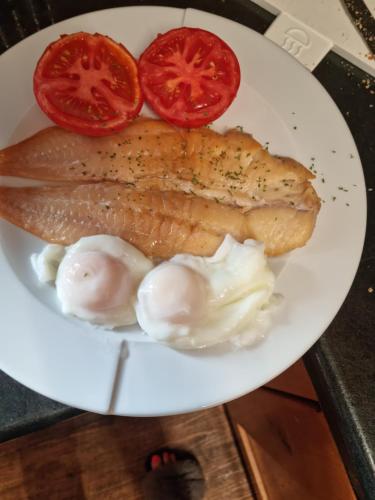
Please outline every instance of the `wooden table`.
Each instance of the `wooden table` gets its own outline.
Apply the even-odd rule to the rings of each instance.
[[[201,463],[207,483],[207,493],[204,500],[247,500],[253,498],[241,460],[223,406],[191,414],[159,418],[128,418],[85,414],[55,425],[46,430],[35,432],[0,445],[0,500],[48,500],[115,499],[138,500],[142,499],[141,481],[145,473],[144,465],[145,457],[152,451],[162,446],[181,447],[194,453]]]

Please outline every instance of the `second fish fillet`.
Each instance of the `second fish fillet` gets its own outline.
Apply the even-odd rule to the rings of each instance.
[[[0,217],[47,241],[67,245],[73,243],[84,236],[99,234],[108,234],[118,236],[130,242],[147,255],[153,257],[168,258],[178,253],[188,253],[205,256],[213,254],[220,244],[225,234],[230,234],[240,242],[250,238],[264,242],[267,255],[278,255],[304,245],[311,235],[315,224],[315,216],[313,212],[295,210],[289,207],[264,207],[251,210],[244,215],[239,209],[191,195],[177,192],[145,191],[140,192],[117,183],[96,183],[92,184],[20,188],[0,187]]]
[[[5,219],[48,242],[69,245],[84,236],[99,234],[108,234],[118,236],[134,245],[145,254],[152,257],[169,258],[178,253],[190,253],[196,255],[211,255],[220,244],[225,234],[230,233],[240,241],[246,238],[246,224],[245,217],[235,209],[182,193],[151,191],[140,193],[115,183],[100,183],[79,185],[31,187],[23,188],[0,187],[0,217]]]

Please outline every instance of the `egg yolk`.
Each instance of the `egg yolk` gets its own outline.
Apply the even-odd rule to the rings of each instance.
[[[100,251],[89,251],[72,254],[66,257],[61,264],[58,272],[59,294],[62,299],[69,303],[91,311],[105,311],[114,309],[128,303],[131,297],[133,286],[130,272],[123,262]]]
[[[145,299],[148,312],[151,318],[164,321],[175,324],[190,325],[198,321],[203,315],[207,308],[207,285],[205,279],[199,274],[186,266],[170,263],[166,263],[157,267],[149,273],[141,287],[139,299]]]

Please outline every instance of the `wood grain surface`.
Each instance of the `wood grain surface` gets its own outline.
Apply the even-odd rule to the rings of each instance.
[[[143,499],[141,484],[144,473],[144,459],[150,452],[162,446],[182,447],[194,453],[201,463],[207,483],[206,500],[247,500],[253,498],[222,406],[192,414],[160,418],[137,418],[107,417],[90,414],[85,414],[47,429],[5,443],[0,446],[0,500],[78,500],[83,499],[134,500]]]
[[[227,405],[228,410],[243,450],[243,454],[249,470],[258,500],[355,500],[355,496],[323,413],[304,400],[261,388]]]
[[[318,401],[318,398],[309,376],[305,368],[302,360],[300,359],[280,375],[266,384],[266,387],[268,387],[312,400]]]

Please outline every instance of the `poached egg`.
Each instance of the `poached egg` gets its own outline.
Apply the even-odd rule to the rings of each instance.
[[[98,235],[82,238],[73,245],[66,247],[59,245],[47,245],[40,254],[32,256],[32,262],[40,282],[54,281],[59,302],[63,313],[69,315],[73,315],[81,319],[110,328],[128,325],[136,323],[135,304],[137,289],[140,282],[146,274],[153,266],[152,262],[132,245],[117,237],[106,235]]]
[[[276,277],[268,266],[264,251],[263,245],[253,240],[246,240],[242,245],[228,234],[221,245],[212,257],[198,257],[186,254],[180,254],[152,269],[145,277],[139,287],[136,308],[137,319],[143,330],[154,339],[178,348],[198,348],[210,346],[251,332],[259,332],[268,321]],[[247,340],[254,340],[254,335],[250,335]]]

